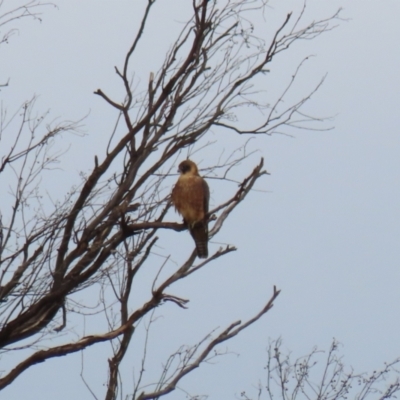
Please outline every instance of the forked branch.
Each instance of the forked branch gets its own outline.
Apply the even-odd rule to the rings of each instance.
[[[179,370],[171,380],[171,381],[158,391],[147,393],[143,392],[138,396],[137,400],[146,400],[157,399],[173,391],[182,378],[200,366],[208,357],[216,346],[238,335],[243,330],[258,320],[272,308],[275,300],[281,292],[274,286],[272,295],[267,303],[259,313],[249,320],[243,323],[241,321],[237,321],[231,324],[206,346],[206,348],[188,365],[184,368]]]

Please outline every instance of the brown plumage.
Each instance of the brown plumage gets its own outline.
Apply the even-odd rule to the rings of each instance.
[[[172,201],[177,211],[182,215],[195,242],[198,258],[208,258],[208,220],[209,196],[209,188],[205,180],[199,174],[196,164],[190,160],[185,160],[180,163],[179,168],[180,176],[172,191]]]

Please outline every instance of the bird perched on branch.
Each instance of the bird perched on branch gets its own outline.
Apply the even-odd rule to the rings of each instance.
[[[172,201],[176,209],[183,217],[184,221],[187,225],[191,235],[195,241],[198,258],[208,258],[208,220],[209,198],[209,188],[207,182],[199,175],[197,166],[192,160],[185,160],[180,163],[179,168],[180,176],[172,191]]]

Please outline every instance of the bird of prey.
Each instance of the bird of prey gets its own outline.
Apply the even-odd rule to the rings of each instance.
[[[187,225],[191,235],[195,242],[198,258],[208,258],[208,219],[209,197],[209,188],[207,182],[199,175],[197,166],[192,160],[185,160],[180,163],[179,168],[180,176],[172,191],[172,201],[176,209],[183,217],[184,221]]]

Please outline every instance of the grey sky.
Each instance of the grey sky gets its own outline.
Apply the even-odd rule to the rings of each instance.
[[[315,345],[326,349],[334,337],[344,344],[345,362],[362,371],[377,368],[399,355],[400,271],[400,160],[400,92],[399,1],[342,0],[338,1],[308,1],[308,20],[331,15],[338,7],[343,7],[342,18],[349,18],[336,29],[287,52],[282,60],[277,59],[271,66],[293,72],[299,59],[312,54],[298,87],[300,95],[328,72],[324,85],[306,107],[309,112],[321,116],[337,115],[330,123],[335,129],[325,132],[295,131],[291,137],[280,135],[258,138],[250,145],[264,157],[270,176],[263,178],[262,192],[255,192],[238,208],[216,240],[236,245],[239,250],[212,264],[192,281],[176,287],[176,293],[191,299],[189,310],[184,311],[171,306],[166,308],[157,324],[165,336],[171,335],[171,347],[157,344],[156,350],[165,357],[181,343],[192,344],[218,326],[223,327],[233,321],[250,317],[262,307],[275,284],[282,292],[271,312],[228,345],[233,354],[223,358],[215,365],[205,365],[183,382],[195,392],[211,394],[211,399],[232,398],[262,378],[268,339],[282,336],[286,347],[301,356]],[[0,91],[1,101],[11,110],[34,94],[39,95],[37,110],[43,111],[50,107],[52,117],[75,120],[90,112],[85,122],[86,137],[65,138],[71,146],[59,173],[63,180],[52,183],[52,193],[64,190],[64,184],[79,182],[78,173],[92,166],[91,146],[103,148],[116,114],[93,92],[100,87],[113,96],[123,95],[113,67],[121,64],[136,29],[143,1],[103,0],[68,1],[56,0],[60,10],[47,9],[40,24],[30,21],[19,25],[20,32],[1,48],[1,81],[11,78],[9,87]],[[0,399],[92,399],[79,377],[80,354],[48,361],[32,368],[0,394]],[[159,12],[153,39],[143,51],[144,60],[136,60],[135,69],[138,79],[146,80],[150,71],[155,71],[174,36],[157,36],[157,29],[162,29],[162,18],[183,21],[172,1],[165,1]],[[110,349],[105,345],[88,350],[85,357],[85,375],[101,397],[102,384],[106,382],[104,361]],[[294,1],[273,1],[267,20],[284,15],[300,2]],[[191,247],[190,237],[173,232],[170,241],[179,240]],[[209,180],[214,198],[221,198],[215,181]],[[182,324],[180,338],[172,330],[173,324]],[[127,359],[127,378],[133,373]],[[207,150],[198,159],[207,160]],[[76,370],[75,374],[65,374],[65,370]]]

